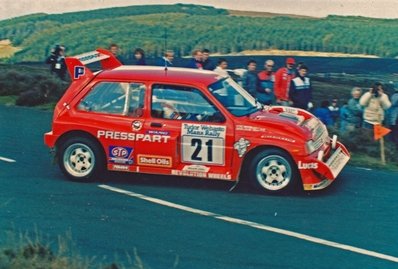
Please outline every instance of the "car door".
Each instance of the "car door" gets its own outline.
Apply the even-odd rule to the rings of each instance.
[[[146,86],[142,83],[134,82],[102,81],[89,86],[89,90],[80,98],[76,108],[76,113],[79,113],[80,124],[82,125],[82,129],[86,129],[90,133],[97,137],[104,149],[109,170],[135,171],[133,168],[135,164],[134,153],[136,136],[134,132],[135,129],[142,127],[144,121],[143,116],[143,111],[145,91]]]
[[[145,134],[161,136],[155,140],[162,142],[156,144],[149,141],[154,139],[149,137],[147,141],[137,141],[136,147],[140,153],[137,160],[138,165],[145,167],[172,169],[171,173],[180,175],[204,177],[216,177],[221,174],[228,178],[228,174],[232,160],[232,147],[228,146],[233,144],[233,124],[229,122],[200,89],[189,86],[155,83],[151,87],[151,96],[150,100],[151,114],[143,127]]]

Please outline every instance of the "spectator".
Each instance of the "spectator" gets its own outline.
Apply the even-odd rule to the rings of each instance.
[[[114,43],[112,43],[109,47],[109,51],[114,55],[121,64],[124,64],[125,61],[124,60],[120,54],[120,49],[118,45]]]
[[[192,57],[187,66],[187,68],[199,69],[202,70],[203,68],[203,55],[201,50],[197,49],[195,49],[192,53]]]
[[[347,130],[348,121],[349,115],[348,104],[346,101],[343,106],[341,108],[339,113],[340,123],[340,132],[343,133]]]
[[[336,125],[338,121],[340,114],[340,109],[338,105],[338,99],[333,99],[330,106],[328,107],[331,112],[331,114],[334,124]]]
[[[275,75],[273,71],[274,64],[274,60],[266,60],[264,66],[264,70],[258,73],[259,87],[257,88],[258,90],[257,95],[259,102],[265,105],[271,105],[275,103],[274,87]]]
[[[225,58],[221,58],[218,60],[218,64],[217,66],[214,70],[214,71],[222,76],[229,76],[228,72],[227,71],[228,63],[226,59]]]
[[[174,56],[174,52],[171,50],[167,50],[164,55],[160,60],[158,63],[158,66],[164,66],[167,70],[167,67],[172,67],[173,65]]]
[[[65,56],[65,50],[64,46],[60,45],[56,45],[51,51],[51,55],[47,58],[45,62],[50,65],[50,69],[51,73],[59,77],[61,80],[65,80],[66,73],[67,67],[66,69]]]
[[[289,97],[292,102],[292,106],[303,109],[308,109],[312,108],[312,102],[311,104],[312,96],[312,86],[309,77],[307,77],[308,69],[303,63],[298,71],[298,76],[293,79],[290,84]]]
[[[203,49],[202,52],[202,65],[204,70],[214,70],[216,67],[212,60],[209,58],[210,54],[210,51],[207,49]]]
[[[391,136],[392,141],[393,141],[396,146],[397,150],[398,148],[398,84],[396,88],[395,86],[395,91],[391,98],[390,117],[389,121],[390,120],[389,124],[392,131]]]
[[[362,90],[358,87],[354,87],[351,92],[352,98],[348,100],[347,110],[348,114],[347,115],[347,120],[346,118],[347,123],[344,131],[352,131],[356,128],[362,127],[361,126],[362,120],[363,110],[362,106],[359,103],[360,98],[362,94]]]
[[[385,110],[389,109],[391,105],[388,96],[384,92],[382,83],[376,82],[371,89],[362,96],[359,101],[360,105],[364,107],[363,120],[363,128],[373,128],[373,125],[378,124],[382,124],[384,120]]]
[[[295,62],[294,58],[287,58],[286,61],[286,66],[279,69],[277,71],[275,74],[275,78],[274,91],[276,99],[277,104],[286,106],[290,105],[289,98],[289,92],[291,80],[295,77],[295,71],[294,66]]]
[[[254,97],[256,98],[257,90],[258,85],[259,87],[258,78],[256,72],[256,66],[257,64],[255,60],[250,60],[247,64],[247,71],[243,74],[242,81],[242,87]]]
[[[136,48],[134,51],[134,59],[135,59],[133,63],[135,65],[146,65],[145,53],[143,49],[139,48]]]
[[[322,121],[326,126],[330,126],[333,125],[332,117],[331,116],[329,108],[328,110],[329,102],[330,101],[325,100],[321,102],[321,107],[314,110],[314,115]]]

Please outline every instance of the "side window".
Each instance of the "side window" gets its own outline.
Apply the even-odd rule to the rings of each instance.
[[[177,86],[156,84],[152,86],[152,98],[151,113],[152,117],[176,120],[204,121],[211,122],[224,122],[225,120],[220,111],[212,104],[211,104],[199,90],[193,88]]]
[[[142,116],[142,110],[144,106],[145,85],[138,83],[112,82],[103,82],[94,86],[88,94],[82,99],[78,105],[78,110],[109,114],[124,115],[128,115],[134,117],[138,117]]]

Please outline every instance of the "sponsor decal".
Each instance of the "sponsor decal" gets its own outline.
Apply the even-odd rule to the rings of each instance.
[[[271,135],[264,135],[262,136],[261,137],[261,138],[268,139],[273,139],[280,140],[292,143],[295,143],[296,141],[296,140],[284,137],[275,136]]]
[[[216,164],[223,165],[224,163],[225,142],[226,132],[226,126],[218,125],[194,124],[182,123],[181,132],[182,137],[181,142],[182,160],[183,162],[207,164]]]
[[[133,148],[129,147],[111,146],[109,146],[109,162],[117,164],[126,164],[130,165],[133,164]]]
[[[298,169],[303,169],[301,170],[310,169],[317,169],[318,167],[318,163],[304,163],[300,161],[298,163]]]
[[[182,170],[185,171],[199,172],[203,172],[207,173],[210,169],[211,168],[206,166],[200,165],[185,165]]]
[[[118,140],[129,141],[140,141],[144,142],[161,143],[167,143],[170,137],[171,136],[161,135],[155,135],[147,134],[122,132],[116,131],[112,131],[98,130],[97,133],[97,138],[102,139]]]
[[[153,130],[148,130],[147,129],[146,134],[154,135],[158,135],[169,136],[170,134],[170,132],[169,131]]]
[[[115,164],[112,166],[112,170],[125,171],[129,171],[129,166],[125,165],[121,165]]]
[[[207,177],[207,173],[203,172],[193,171],[175,170],[172,170],[171,173],[173,175],[183,176],[194,177],[206,178]]]
[[[207,178],[211,179],[230,180],[232,179],[232,177],[229,173],[225,174],[215,173],[208,173],[204,171],[176,170],[172,170],[171,173],[173,175],[181,176],[194,177]],[[209,170],[207,169],[206,169],[207,171]]]
[[[231,175],[227,173],[227,174],[210,173],[209,173],[208,174],[208,178],[213,179],[229,180],[231,179]]]
[[[221,138],[225,139],[226,130],[226,126],[207,125],[197,124],[193,124],[183,123],[182,126],[181,135],[186,135],[195,136],[206,137]]]
[[[140,121],[133,121],[132,125],[132,129],[135,131],[137,131],[141,130],[141,129],[143,125],[144,124]]]
[[[137,154],[137,161],[138,165],[147,166],[166,167],[171,167],[172,165],[172,159],[173,158],[164,156],[148,155],[143,155],[139,154],[138,156]]]
[[[250,145],[250,141],[249,141],[244,138],[240,138],[237,142],[234,143],[234,149],[237,150],[239,157],[244,157],[242,156],[246,153],[247,149]]]
[[[99,58],[100,58],[100,53],[96,52],[90,54],[88,53],[80,56],[79,59],[82,62],[87,62],[91,60],[93,60]]]
[[[85,75],[85,67],[83,66],[75,66],[74,69],[74,79],[79,79],[80,77]]]
[[[236,128],[237,131],[241,131],[256,132],[265,132],[266,130],[265,128],[253,126],[239,125],[237,125]]]

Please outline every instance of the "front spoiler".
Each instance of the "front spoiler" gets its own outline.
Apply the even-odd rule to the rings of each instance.
[[[309,167],[303,167],[303,169],[300,169],[300,165],[298,166],[301,176],[304,190],[320,190],[325,188],[329,186],[337,177],[346,165],[350,159],[350,155],[346,148],[341,143],[337,142],[335,148],[326,160],[323,160],[323,158],[318,159],[319,151],[307,157],[302,160],[299,160],[299,162],[313,164]]]

